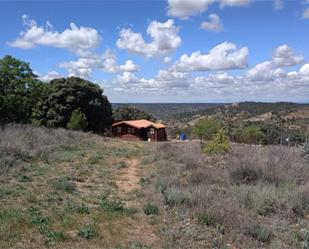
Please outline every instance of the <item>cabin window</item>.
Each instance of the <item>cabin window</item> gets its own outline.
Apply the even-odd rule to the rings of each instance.
[[[117,133],[121,133],[122,130],[120,126],[118,127],[117,128]]]
[[[135,129],[131,127],[128,127],[128,133],[134,134],[135,133]]]
[[[154,128],[150,128],[150,134],[154,134],[155,132]]]

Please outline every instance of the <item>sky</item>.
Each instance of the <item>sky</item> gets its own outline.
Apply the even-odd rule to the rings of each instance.
[[[309,0],[290,1],[280,0],[259,1],[255,0],[176,0],[156,1],[146,0],[132,1],[128,0],[116,1],[6,1],[0,0],[0,57],[11,55],[28,63],[41,80],[48,82],[55,78],[73,76],[81,77],[100,85],[111,102],[221,102],[258,101],[271,102],[278,101],[309,102]]]

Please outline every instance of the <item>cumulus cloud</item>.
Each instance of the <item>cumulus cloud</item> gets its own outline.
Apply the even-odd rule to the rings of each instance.
[[[184,95],[193,97],[201,96],[206,92],[208,97],[212,98],[218,101],[220,98],[226,101],[227,96],[233,99],[247,99],[269,101],[280,101],[284,99],[298,101],[307,99],[309,95],[309,64],[305,64],[295,71],[288,71],[288,69],[282,69],[279,65],[286,67],[295,64],[280,59],[279,63],[275,63],[272,59],[258,64],[239,75],[230,75],[224,69],[210,72],[206,75],[199,76],[189,71],[179,71],[173,66],[166,70],[159,70],[155,77],[147,79],[138,77],[131,73],[126,72],[119,75],[112,81],[118,92],[123,92],[129,94],[146,94],[151,92],[155,92],[159,94],[169,93],[175,95]],[[280,58],[281,50],[290,51],[289,49],[282,49],[280,45],[278,48],[274,49],[273,56],[276,60]]]
[[[65,48],[71,51],[76,54],[81,55],[89,52],[89,50],[98,46],[100,41],[100,36],[97,30],[92,28],[86,27],[79,27],[75,24],[71,23],[69,28],[65,29],[62,33],[54,30],[52,25],[48,21],[45,26],[38,26],[36,21],[31,19],[26,15],[22,15],[23,23],[25,27],[25,31],[20,32],[19,36],[13,41],[8,43],[9,45],[13,47],[25,49],[29,49],[34,47],[38,45],[54,47],[61,48]]]
[[[308,7],[303,11],[302,16],[302,18],[305,19],[309,19],[309,7]]]
[[[274,49],[272,57],[272,60],[267,61],[258,64],[247,72],[247,77],[254,81],[266,81],[271,79],[285,76],[286,74],[284,70],[280,67],[285,67],[298,65],[304,62],[304,55],[296,55],[292,49],[285,44]]]
[[[176,71],[182,71],[184,72],[195,71],[224,70],[237,69],[242,69],[247,67],[247,59],[249,52],[248,48],[244,47],[237,49],[236,44],[225,42],[218,45],[210,50],[209,54],[203,54],[199,51],[193,53],[189,56],[186,54],[182,55],[179,60],[175,63],[174,67]]]
[[[119,38],[116,43],[117,47],[121,49],[126,49],[131,53],[141,55],[147,57],[151,57],[159,55],[164,55],[169,54],[179,47],[181,43],[181,39],[178,34],[179,28],[175,26],[173,20],[169,19],[168,21],[162,23],[157,21],[152,21],[149,25],[147,29],[147,34],[152,38],[152,42],[148,43],[146,42],[140,33],[135,32],[130,29],[122,29],[119,34]]]
[[[191,16],[195,16],[201,14],[206,11],[211,4],[218,2],[221,8],[226,7],[235,7],[246,6],[250,4],[251,0],[168,0],[168,15],[173,17],[177,17],[183,19],[187,19]]]
[[[248,6],[251,2],[251,0],[219,0],[220,2],[220,7],[239,7]]]
[[[186,19],[191,16],[195,16],[200,14],[207,10],[208,6],[216,1],[214,0],[198,0],[194,1],[190,0],[168,0],[168,15],[170,16],[182,18],[182,19]]]
[[[111,50],[107,49],[102,56],[96,54],[92,54],[87,57],[80,58],[75,61],[65,62],[60,64],[59,66],[68,70],[70,76],[77,76],[85,78],[89,78],[91,76],[93,69],[99,69],[105,72],[110,73],[117,73],[126,71],[129,72],[133,72],[138,71],[138,66],[132,60],[128,60],[122,65],[117,64],[116,54]]]
[[[273,59],[272,57],[273,63],[277,66],[291,66],[300,64],[304,62],[304,56],[302,55],[296,55],[294,52],[288,45],[285,44],[280,46],[273,51]]]
[[[222,30],[223,29],[223,25],[221,21],[219,16],[215,14],[210,14],[209,17],[210,21],[208,22],[202,22],[200,26],[202,29],[212,31],[218,32]]]
[[[62,76],[61,74],[56,71],[50,71],[48,72],[44,75],[39,75],[39,79],[44,82],[48,82],[56,78],[61,78]]]

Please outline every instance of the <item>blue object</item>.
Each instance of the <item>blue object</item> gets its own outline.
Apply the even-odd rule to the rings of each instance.
[[[179,136],[179,140],[182,141],[186,140],[186,134],[184,133],[180,133]]]

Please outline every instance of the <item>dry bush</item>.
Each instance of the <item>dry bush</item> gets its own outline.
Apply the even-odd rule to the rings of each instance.
[[[281,184],[306,184],[309,180],[309,173],[308,166],[304,160],[302,160],[294,148],[275,146],[260,147],[258,146],[235,146],[229,154],[227,158],[227,164],[230,175],[230,179],[232,183],[241,184],[255,184],[260,181],[278,186]]]
[[[179,210],[179,213],[185,213],[196,222],[197,230],[202,233],[205,228],[217,231],[236,243],[242,248],[270,248],[274,245],[283,245],[283,248],[297,248],[299,242],[292,236],[299,227],[295,231],[295,224],[302,220],[300,227],[306,226],[305,218],[309,213],[309,166],[301,157],[296,148],[292,148],[276,146],[269,146],[233,145],[231,150],[228,154],[211,156],[203,154],[199,143],[167,143],[153,145],[150,163],[154,164],[157,171],[157,184],[163,195],[163,200],[170,210]],[[275,219],[287,223],[284,233],[279,233],[272,223]],[[196,247],[190,244],[180,248],[199,248],[197,243]],[[184,216],[179,216],[179,221],[183,220]]]
[[[51,129],[29,125],[15,124],[8,125],[0,129],[0,176],[3,176],[9,169],[17,164],[21,161],[27,161],[37,157],[45,156],[51,151],[62,146],[67,146],[69,147],[81,144],[85,138],[90,135],[84,133],[66,130],[64,129]]]

